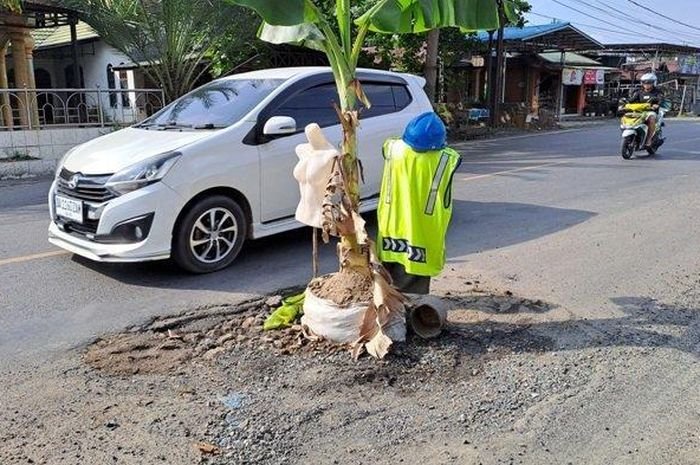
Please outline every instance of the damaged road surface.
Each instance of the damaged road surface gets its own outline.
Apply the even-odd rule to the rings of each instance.
[[[178,317],[164,318],[100,340],[89,347],[43,391],[48,402],[27,406],[18,395],[36,387],[34,379],[12,388],[7,402],[14,410],[1,421],[2,463],[180,463],[574,463],[697,463],[700,435],[697,410],[662,411],[671,404],[690,407],[700,405],[697,360],[700,320],[695,310],[668,307],[652,301],[630,302],[627,317],[607,322],[547,322],[552,306],[515,297],[472,291],[464,295],[447,297],[453,307],[448,327],[438,339],[424,340],[412,335],[382,362],[365,357],[354,363],[348,347],[306,340],[297,328],[263,333],[262,324],[269,309],[264,298],[233,307],[204,308]],[[653,430],[636,437],[639,415],[654,419]],[[580,448],[582,442],[595,439],[596,449]],[[653,349],[664,345],[661,358]],[[671,367],[684,367],[679,377]]]
[[[279,298],[262,297],[284,287],[304,285],[311,271],[307,231],[257,243],[230,269],[214,275],[192,277],[171,272],[166,264],[129,266],[95,265],[63,255],[47,255],[42,182],[15,184],[0,197],[0,371],[0,464],[276,464],[281,463],[396,464],[700,464],[700,269],[695,232],[700,230],[700,167],[694,154],[698,125],[671,121],[668,125],[669,140],[658,159],[623,162],[616,153],[617,128],[600,128],[515,139],[472,142],[461,147],[466,161],[455,179],[455,221],[450,234],[447,272],[435,282],[434,292],[451,303],[447,327],[437,339],[423,340],[410,333],[382,362],[365,356],[354,362],[347,348],[301,339],[297,328],[263,333],[262,322]],[[322,251],[322,273],[336,268],[332,249]]]

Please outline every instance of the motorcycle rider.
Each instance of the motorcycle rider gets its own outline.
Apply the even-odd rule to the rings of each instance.
[[[653,73],[646,73],[641,78],[642,89],[636,90],[630,99],[628,103],[650,103],[653,111],[647,112],[646,121],[648,127],[647,138],[645,142],[646,147],[650,146],[656,130],[657,118],[657,112],[663,101],[664,97],[663,93],[657,86],[657,76]]]

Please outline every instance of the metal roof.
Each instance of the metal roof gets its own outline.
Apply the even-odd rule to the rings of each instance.
[[[568,22],[556,22],[544,25],[536,25],[520,27],[504,27],[504,41],[508,50],[522,49],[539,50],[555,49],[560,50],[595,50],[603,48],[602,44],[588,35],[573,26]],[[477,34],[477,41],[488,42],[489,34],[483,31]],[[498,36],[494,31],[494,39]]]
[[[685,45],[665,43],[624,43],[620,44],[606,44],[602,50],[591,50],[600,55],[625,56],[629,54],[653,54],[657,53],[664,54],[685,54],[689,55],[700,54],[700,47]]]
[[[602,67],[602,64],[595,60],[573,52],[564,52],[564,64],[567,65],[594,66]],[[556,51],[554,52],[546,52],[537,54],[539,57],[548,62],[559,64],[561,63],[561,52]]]

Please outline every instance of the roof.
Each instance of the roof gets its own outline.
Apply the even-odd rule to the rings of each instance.
[[[592,66],[602,66],[602,64],[595,60],[573,52],[564,52],[564,64],[567,65]],[[546,52],[544,53],[539,53],[538,56],[547,62],[559,64],[561,63],[561,52]]]
[[[587,50],[604,48],[601,43],[573,26],[568,22],[555,22],[543,25],[535,25],[520,27],[504,27],[504,40],[508,49],[521,48],[536,48],[542,50],[550,49],[571,50]],[[483,31],[477,34],[477,41],[488,42],[489,34]],[[495,32],[493,38],[498,37]]]
[[[537,25],[518,27],[508,27],[504,28],[504,40],[508,41],[515,40],[530,40],[539,36],[564,29],[571,23],[565,22],[561,22],[559,23],[552,23],[544,25]],[[489,36],[488,32],[482,30],[477,36],[479,40],[488,40]],[[496,37],[496,33],[494,33],[494,38]]]
[[[596,50],[596,53],[603,55],[620,55],[624,56],[628,54],[633,54],[637,53],[642,54],[646,53],[649,54],[661,53],[668,54],[686,54],[691,55],[700,54],[700,47],[696,47],[687,45],[664,43],[622,43],[620,44],[606,44],[602,50]]]
[[[39,29],[32,30],[31,34],[35,41],[35,50],[43,49],[68,45],[71,41],[70,26],[60,26],[55,28]],[[77,40],[80,41],[95,39],[99,39],[99,35],[85,22],[79,21],[76,26]]]
[[[242,78],[255,79],[288,79],[299,76],[310,75],[326,72],[331,72],[331,67],[313,66],[307,67],[297,67],[275,68],[271,68],[230,75],[223,79],[238,79]],[[371,74],[401,76],[406,77],[407,74],[376,69],[362,68],[358,68],[356,72]]]

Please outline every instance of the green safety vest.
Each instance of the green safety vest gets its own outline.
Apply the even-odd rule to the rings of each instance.
[[[400,139],[390,139],[384,143],[383,153],[385,162],[378,212],[378,238],[377,245],[379,257],[382,262],[402,263],[407,273],[420,276],[437,276],[443,269],[446,258],[445,240],[452,213],[452,179],[461,162],[461,156],[451,148],[426,152],[416,152]]]

